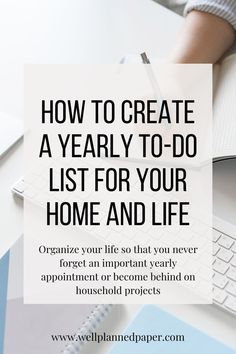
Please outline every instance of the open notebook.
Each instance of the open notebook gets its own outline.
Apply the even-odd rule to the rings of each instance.
[[[214,89],[214,102],[213,106],[214,114],[214,119],[213,126],[214,124],[213,155],[214,161],[236,157],[236,54],[232,54],[225,58],[221,63],[216,65],[214,75],[215,82]]]

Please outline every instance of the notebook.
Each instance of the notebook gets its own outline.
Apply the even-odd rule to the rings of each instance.
[[[2,112],[0,112],[0,160],[10,149],[23,135],[23,123],[21,120],[14,117],[8,115]]]
[[[235,117],[236,113],[235,87],[236,67],[236,54],[232,54],[225,58],[221,63],[216,65],[214,69],[214,80],[213,119],[213,155],[214,161],[236,157],[236,121]]]
[[[82,347],[87,342],[74,341],[74,335],[80,333],[85,334],[89,334],[97,328],[109,313],[112,305],[83,305],[77,304],[71,305],[67,304],[29,305],[23,305],[23,240],[21,237],[11,249],[9,266],[6,258],[4,262],[0,261],[0,342],[0,354],[14,354],[18,353],[27,354],[62,354],[78,353]],[[4,336],[4,350],[2,350],[1,345],[3,341]],[[52,335],[57,336],[58,340],[53,340]],[[7,306],[6,303],[6,292],[8,292],[7,297]],[[6,308],[6,322],[5,319],[5,310]],[[5,335],[4,332],[4,321],[5,323]],[[7,278],[8,280],[8,290],[7,287]],[[61,340],[60,336],[64,337]]]
[[[112,305],[24,305],[22,298],[8,300],[7,306],[7,313],[4,343],[4,350],[0,352],[4,354],[13,354],[17,353],[30,354],[76,354],[80,352],[86,341],[81,342],[73,339],[79,335],[89,335],[97,329],[108,314]],[[52,339],[53,336],[58,339]]]
[[[227,56],[218,64],[214,65],[213,76],[213,89],[214,93],[213,102],[213,158],[214,162],[226,159],[235,158],[236,156],[236,121],[235,117],[236,113],[235,87],[236,67],[236,54],[231,54]],[[135,64],[142,63],[141,55],[128,55],[121,59],[120,63],[122,64],[137,63]],[[157,62],[157,58],[151,58],[151,63]],[[158,83],[158,78],[155,79]]]
[[[5,326],[6,303],[7,293],[7,286],[8,274],[9,256],[9,252],[7,252],[0,260],[0,353],[4,352],[3,351],[4,334]]]
[[[211,353],[218,354],[235,354],[236,350],[226,346],[220,342],[212,338],[168,313],[153,305],[146,305],[141,310],[128,327],[125,332],[125,334],[131,334],[133,333],[142,335],[146,334],[161,334],[164,336],[168,334],[183,334],[185,337],[185,341],[181,342],[174,341],[172,342],[151,342],[147,344],[143,342],[136,343],[127,341],[128,342],[119,342],[113,346],[109,354],[178,354],[176,353],[187,354]]]

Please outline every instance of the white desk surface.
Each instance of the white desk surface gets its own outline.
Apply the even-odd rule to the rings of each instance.
[[[150,55],[162,57],[166,55],[176,37],[177,32],[182,22],[181,18],[158,5],[150,0],[95,0],[39,0],[8,0],[1,3],[0,22],[1,62],[0,69],[0,110],[15,114],[22,118],[23,106],[23,63],[116,63],[126,54],[138,53],[145,50]],[[22,174],[22,143],[19,143],[0,163],[0,210],[1,214],[0,223],[1,236],[0,241],[0,255],[13,244],[23,231],[23,222],[22,207],[12,198],[10,187]],[[230,345],[236,346],[236,338],[235,333],[236,319],[212,306],[174,306],[164,306],[174,314]],[[236,205],[236,195],[232,196],[233,180],[236,173],[236,161],[231,161],[225,169],[224,164],[218,164],[215,168],[214,175],[215,211],[218,215],[234,220]],[[126,326],[139,306],[132,305],[116,307],[101,329],[117,332]],[[84,349],[84,353],[94,352],[101,354],[106,352],[109,344],[93,347],[89,345]]]

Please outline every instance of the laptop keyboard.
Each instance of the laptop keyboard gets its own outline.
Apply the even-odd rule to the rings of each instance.
[[[213,267],[214,272],[213,279],[213,298],[216,303],[227,310],[231,311],[236,315],[236,241],[231,237],[219,231],[214,229],[213,232],[213,254],[214,258]]]
[[[215,304],[228,311],[236,315],[236,239],[224,233],[217,230],[218,229],[213,229],[213,296],[213,300]],[[33,197],[33,190],[31,193],[31,187],[27,186],[23,179],[20,179],[12,188],[13,193],[19,197],[23,199],[24,195],[25,196],[30,198]]]

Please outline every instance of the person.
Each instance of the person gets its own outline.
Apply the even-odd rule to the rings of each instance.
[[[185,8],[185,13],[186,19],[182,31],[170,56],[170,61],[176,63],[216,63],[233,44],[235,40],[236,22],[236,0],[189,0]]]

